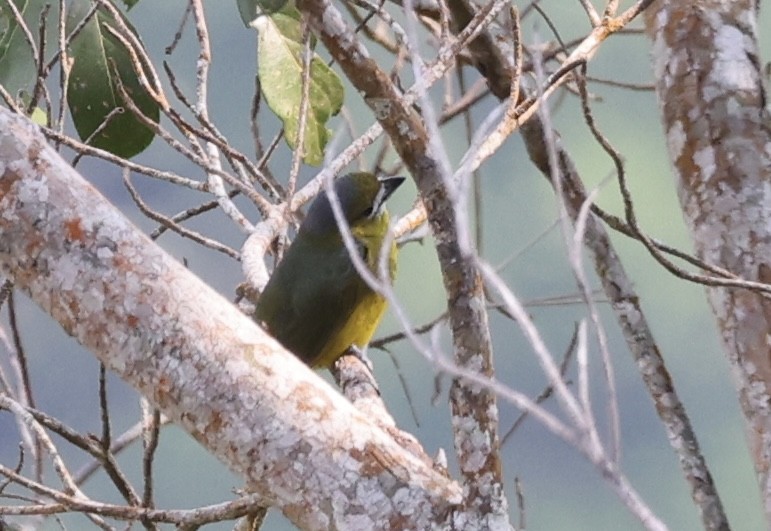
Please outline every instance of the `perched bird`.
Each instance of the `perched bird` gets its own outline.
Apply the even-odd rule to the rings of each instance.
[[[293,241],[273,273],[257,303],[254,317],[277,340],[311,367],[328,368],[351,347],[361,351],[368,344],[386,309],[386,300],[370,288],[358,273],[346,248],[326,194],[322,193],[313,201]],[[378,178],[371,173],[355,172],[339,178],[333,186],[356,244],[357,252],[369,269],[376,274],[380,255],[389,224],[389,216],[384,203],[403,181],[404,177]],[[393,242],[386,250],[391,279],[395,276],[397,251]]]

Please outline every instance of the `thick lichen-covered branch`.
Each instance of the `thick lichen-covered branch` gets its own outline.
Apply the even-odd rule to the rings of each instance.
[[[304,529],[350,529],[375,528],[426,529],[444,520],[461,498],[458,486],[404,449],[210,287],[146,238],[54,151],[36,127],[25,118],[0,109],[0,265],[3,273],[62,325],[64,329],[246,481],[247,485]],[[51,365],[67,361],[51,359]]]

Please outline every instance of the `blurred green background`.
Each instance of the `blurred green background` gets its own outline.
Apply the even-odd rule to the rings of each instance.
[[[621,236],[613,236],[697,432],[734,530],[760,530],[765,526],[736,398],[703,288],[673,278],[650,258],[641,246]],[[561,357],[579,320],[587,317],[582,305],[540,305],[538,300],[574,295],[577,291],[558,228],[530,244],[556,220],[556,205],[549,185],[528,161],[521,141],[516,135],[482,168],[484,256],[496,265],[514,256],[502,272],[514,291],[525,302],[552,352]],[[531,419],[525,422],[503,448],[508,491],[513,505],[515,476],[524,489],[527,530],[612,530],[640,528],[596,472],[575,450],[557,439]],[[589,88],[597,98],[593,107],[600,128],[624,157],[641,224],[652,235],[686,250],[691,248],[679,209],[653,92],[623,90],[595,83]],[[622,469],[649,505],[674,531],[702,528],[676,460],[611,313],[601,306],[617,373],[623,438]],[[19,295],[19,318],[39,407],[78,429],[98,433],[97,363],[40,310]],[[243,28],[234,2],[206,2],[213,55],[209,114],[236,148],[251,154],[248,115],[253,92],[256,55],[254,31]],[[408,343],[391,348],[406,381],[420,426],[416,426],[394,365],[383,352],[371,351],[384,396],[401,427],[415,434],[431,454],[444,447],[452,461],[453,450],[446,396],[449,380],[441,379],[441,394],[434,405],[434,370]],[[241,482],[178,428],[166,427],[162,433],[156,472],[157,507],[186,508],[228,500]],[[174,56],[164,56],[184,10],[184,1],[141,2],[128,14],[157,63],[168,59],[187,95],[193,94],[197,46],[189,26]],[[446,302],[432,243],[428,241],[403,248],[395,290],[414,323],[419,324],[438,316]],[[547,382],[517,326],[493,312],[490,317],[499,379],[535,397]],[[612,171],[612,163],[590,136],[573,95],[552,97],[551,115],[589,187],[601,185]],[[611,37],[588,67],[590,76],[649,85],[652,81],[648,41],[643,35]],[[239,263],[168,233],[158,243],[230,299],[242,278]],[[78,169],[145,231],[156,226],[140,214],[123,187],[119,169],[86,158]],[[135,181],[149,205],[174,214],[207,198],[138,176]],[[539,4],[552,18],[565,40],[588,32],[588,24],[577,2],[546,0]],[[114,376],[110,378],[110,405],[117,434],[138,420],[137,395]],[[189,226],[239,249],[244,238],[220,212],[212,212],[191,222]],[[202,172],[179,158],[169,156],[169,149],[157,139],[137,160],[199,179]],[[5,465],[16,461],[18,436],[13,419],[0,414],[0,458]],[[461,119],[454,120],[442,132],[452,163],[457,163],[467,144]],[[349,85],[345,100],[362,132],[372,118],[358,95]],[[96,476],[84,489],[100,501],[121,501],[104,477]],[[599,204],[621,214],[618,190],[612,179],[602,186]],[[532,15],[522,22],[528,38],[551,39],[544,20]],[[120,461],[138,484],[141,453],[137,446],[121,454]],[[391,212],[405,214],[414,198],[414,187],[404,186],[391,203]],[[507,403],[500,403],[501,431],[506,432],[520,413]],[[289,153],[283,144],[271,166],[279,176],[288,173]],[[771,20],[766,12],[760,18],[762,58],[770,58],[771,44],[764,32]],[[593,398],[601,425],[608,424],[601,386],[596,386]],[[75,470],[84,462],[83,455],[62,444],[65,459]],[[294,529],[275,510],[264,529]],[[489,96],[478,108],[473,118],[477,125],[496,104]],[[265,112],[261,126],[269,138],[279,123]],[[602,379],[594,342],[591,351],[591,377]],[[391,314],[381,327],[379,335],[399,330]],[[83,520],[68,515],[62,519],[70,529],[83,529]],[[242,201],[244,212],[256,221],[256,211]],[[316,170],[304,168],[303,183],[312,177]],[[229,529],[227,522],[210,529]],[[442,344],[450,345],[445,329]]]

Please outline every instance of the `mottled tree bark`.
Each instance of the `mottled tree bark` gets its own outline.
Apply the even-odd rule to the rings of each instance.
[[[663,0],[654,4],[646,15],[647,29],[654,43],[653,51],[657,89],[670,155],[676,171],[679,198],[699,256],[705,261],[724,268],[747,280],[771,282],[771,236],[769,224],[771,211],[771,139],[758,53],[755,1],[749,0],[711,0],[696,2],[680,0]],[[743,412],[747,422],[747,432],[767,517],[771,521],[771,358],[771,301],[757,292],[733,288],[708,288],[708,295],[719,326],[724,349],[732,368]]]
[[[277,507],[301,529],[427,529],[444,524],[462,499],[459,486],[391,437],[265,333],[244,314],[143,235],[53,150],[30,120],[0,108],[0,265],[2,272],[94,355],[188,432],[264,498],[265,504]]]

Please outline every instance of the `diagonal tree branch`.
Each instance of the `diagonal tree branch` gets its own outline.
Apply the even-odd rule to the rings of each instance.
[[[679,398],[652,331],[649,326],[638,296],[605,229],[596,216],[590,213],[586,218],[584,229],[584,245],[589,251],[604,291],[612,305],[616,317],[645,384],[680,462],[683,474],[691,489],[691,494],[707,529],[725,529],[729,525],[709,469],[701,452],[697,438],[683,405]],[[562,145],[556,132],[547,135],[540,117],[536,115],[522,124],[520,128],[530,159],[551,183],[555,171],[562,183],[561,194],[572,220],[576,220],[588,196],[580,176],[569,154]],[[484,65],[483,71],[493,92],[500,100],[508,97],[512,91],[511,80],[499,77],[506,68],[499,63],[509,59],[489,47],[494,39],[479,39],[477,48],[472,48],[477,65]],[[618,31],[651,3],[642,0],[626,11],[614,22],[608,18],[602,22],[613,31]],[[470,9],[464,1],[455,0],[451,4],[463,21],[463,9]],[[552,168],[550,150],[555,151],[557,168]],[[548,135],[556,139],[551,145],[547,140]]]
[[[710,471],[703,456],[694,430],[676,390],[672,379],[641,305],[639,297],[605,228],[592,213],[586,217],[584,244],[589,252],[604,291],[612,306],[615,316],[637,365],[641,376],[680,463],[683,474],[691,489],[691,496],[698,508],[706,529],[728,529],[728,521]],[[586,190],[571,157],[557,139],[556,145],[558,172],[564,183],[562,195],[572,219],[576,219],[587,198]],[[541,121],[532,120],[522,129],[529,157],[549,180],[552,173],[546,152],[548,150]]]
[[[426,529],[445,520],[461,498],[458,486],[415,455],[408,452],[216,292],[146,238],[53,150],[35,125],[22,117],[0,108],[0,150],[4,170],[0,178],[0,268],[9,277],[68,332],[233,470],[254,490],[303,529],[372,528]]]
[[[427,211],[429,223],[435,236],[438,257],[448,298],[449,321],[452,330],[455,360],[460,366],[473,368],[487,377],[493,377],[492,350],[481,276],[472,258],[461,248],[458,235],[458,214],[445,184],[441,166],[429,145],[429,137],[424,122],[412,106],[408,105],[389,77],[370,56],[335,6],[328,0],[302,0],[297,6],[308,15],[309,23],[349,79],[362,95],[393,143],[396,150],[414,177]],[[488,526],[509,527],[507,502],[503,494],[502,472],[497,429],[498,413],[494,394],[485,388],[476,387],[456,378],[450,394],[455,436],[455,446],[464,480],[467,509]],[[490,3],[478,16],[486,16],[497,3]],[[466,523],[468,529],[476,528],[473,520]]]

